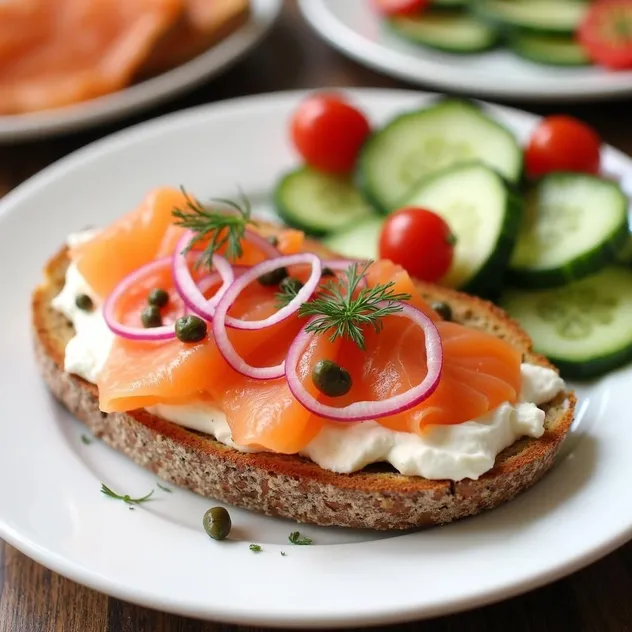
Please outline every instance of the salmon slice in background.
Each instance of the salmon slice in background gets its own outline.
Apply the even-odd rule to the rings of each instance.
[[[250,0],[184,0],[184,11],[179,21],[158,43],[141,70],[141,75],[151,75],[163,72],[188,61],[201,53],[231,33],[245,22],[250,12]]]
[[[183,11],[183,0],[29,0],[23,8],[19,0],[15,0],[5,6],[0,5],[0,114],[17,114],[60,107],[80,102],[113,92],[129,85],[140,67],[145,63],[158,40],[177,22]],[[24,16],[31,10],[30,19]]]

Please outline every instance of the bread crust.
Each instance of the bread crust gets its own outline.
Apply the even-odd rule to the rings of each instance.
[[[63,287],[68,260],[66,250],[62,249],[46,266],[44,283],[37,288],[32,297],[32,318],[35,355],[43,377],[55,397],[97,436],[164,480],[206,496],[249,510],[311,524],[382,530],[402,530],[446,523],[499,506],[534,484],[549,470],[571,426],[576,400],[572,391],[562,393],[545,407],[545,433],[540,439],[522,438],[497,456],[495,467],[477,480],[449,481],[406,476],[374,465],[352,474],[339,474],[328,471],[301,457],[264,453],[243,453],[226,446],[205,435],[186,429],[141,410],[124,413],[104,413],[99,410],[97,387],[63,370],[65,346],[74,333],[72,325],[51,306],[52,299]],[[428,299],[450,301],[456,320],[503,337],[523,351],[526,360],[548,367],[552,366],[546,359],[533,353],[529,337],[501,310],[488,302],[447,289],[418,283],[420,291]],[[319,245],[310,244],[310,250],[319,251]]]

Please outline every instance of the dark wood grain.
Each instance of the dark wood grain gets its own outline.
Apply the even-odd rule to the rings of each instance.
[[[0,147],[0,196],[30,176],[64,155],[108,133],[148,118],[186,107],[241,95],[289,89],[341,86],[358,86],[404,88],[412,86],[373,72],[345,58],[319,40],[303,22],[293,2],[288,1],[281,21],[263,45],[224,76],[165,106],[113,125],[57,139]],[[384,628],[401,632],[419,630],[430,632],[557,632],[563,630],[599,632],[632,630],[632,542],[587,568],[553,584],[519,597],[473,611],[415,624]],[[112,599],[69,581],[33,562],[11,547],[0,542],[0,632],[236,632],[247,628],[201,622],[157,612]],[[551,106],[515,105],[542,114],[563,110],[589,121],[610,144],[632,155],[632,100],[603,104]],[[581,525],[568,524],[569,529],[581,529]]]

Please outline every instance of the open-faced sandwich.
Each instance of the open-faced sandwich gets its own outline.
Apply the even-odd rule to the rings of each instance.
[[[150,192],[137,208],[107,227],[70,236],[67,245],[48,262],[44,281],[32,296],[35,349],[44,379],[58,399],[107,443],[172,483],[247,509],[316,524],[375,529],[402,529],[445,523],[501,505],[532,485],[549,469],[572,423],[575,399],[551,363],[532,352],[530,338],[499,309],[481,299],[438,286],[418,282],[389,260],[366,261],[343,259],[293,229],[253,221],[247,203],[219,202],[204,206],[183,191],[165,188]]]

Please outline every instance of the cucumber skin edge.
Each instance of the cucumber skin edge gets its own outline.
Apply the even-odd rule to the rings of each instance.
[[[534,270],[530,271],[509,267],[507,274],[508,283],[516,287],[526,289],[548,289],[562,286],[589,276],[609,265],[616,262],[617,256],[627,243],[629,239],[629,230],[626,216],[624,223],[617,227],[604,243],[597,245],[589,251],[583,254],[564,266],[550,270]]]
[[[609,372],[628,364],[632,359],[632,344],[631,344],[611,354],[584,361],[573,361],[565,360],[551,356],[547,356],[550,361],[559,369],[562,377],[579,380],[585,380],[602,376]],[[534,350],[538,350],[536,345]]]
[[[525,178],[525,171],[523,150],[514,132],[502,123],[495,120],[480,102],[466,97],[454,97],[438,96],[433,102],[423,107],[398,114],[391,118],[383,125],[379,129],[375,129],[366,140],[361,149],[354,172],[354,181],[361,194],[367,202],[371,206],[379,213],[388,214],[400,207],[396,206],[387,206],[377,197],[370,184],[364,166],[367,154],[375,140],[392,125],[402,119],[420,115],[436,107],[450,104],[459,105],[472,109],[498,127],[513,139],[520,158],[514,181],[510,180],[501,174],[502,178],[513,186],[521,186]],[[409,188],[409,192],[415,188],[422,179],[440,170],[435,170],[424,174]],[[471,160],[452,164],[451,167],[468,162],[476,162]],[[494,170],[494,168],[479,160],[483,164]]]

